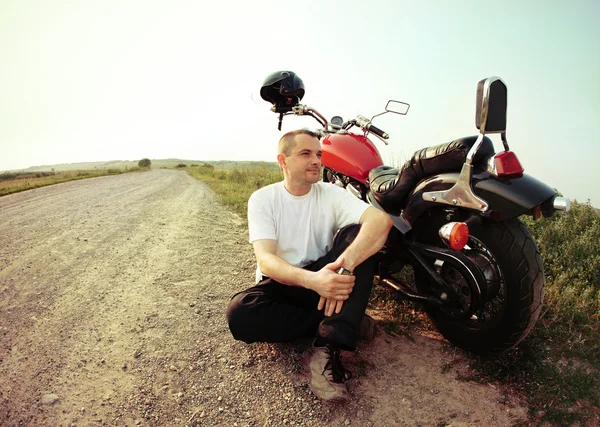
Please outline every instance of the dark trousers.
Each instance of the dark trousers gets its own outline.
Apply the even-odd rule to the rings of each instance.
[[[332,344],[342,349],[351,351],[356,348],[360,323],[364,315],[371,290],[375,265],[372,257],[354,269],[354,274],[356,278],[353,290],[349,297],[344,303],[340,313],[328,317],[324,316],[324,310],[316,310],[320,297],[316,292],[304,288],[281,284],[272,279],[267,278],[256,285],[233,296],[227,310],[227,316],[230,329],[235,339],[249,343],[256,342],[282,342],[304,337],[316,337],[320,342]],[[361,226],[356,224],[345,227],[338,232],[334,240],[332,249],[324,256],[303,268],[313,271],[317,271],[338,258],[355,238]]]

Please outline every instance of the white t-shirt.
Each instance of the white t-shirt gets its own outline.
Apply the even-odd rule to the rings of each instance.
[[[311,190],[305,196],[294,196],[285,189],[283,181],[262,188],[253,193],[248,202],[249,240],[252,244],[255,240],[268,239],[277,241],[277,255],[292,265],[302,267],[320,258],[330,250],[334,234],[339,229],[347,225],[358,222],[369,205],[352,195],[348,191],[330,183],[318,182],[312,185]],[[257,266],[256,281],[261,280],[262,274]]]

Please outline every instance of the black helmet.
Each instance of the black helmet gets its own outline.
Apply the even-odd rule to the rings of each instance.
[[[303,81],[293,71],[279,71],[269,75],[264,81],[260,91],[261,97],[266,101],[278,106],[296,106],[303,97],[305,93]]]

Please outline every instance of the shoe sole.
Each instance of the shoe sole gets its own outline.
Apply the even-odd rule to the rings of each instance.
[[[309,383],[309,388],[314,395],[321,400],[327,402],[341,402],[350,400],[348,395],[344,396],[334,396],[329,398],[321,397],[316,393],[311,383]]]

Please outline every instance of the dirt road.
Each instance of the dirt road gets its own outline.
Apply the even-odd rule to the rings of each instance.
[[[202,183],[179,171],[160,170],[69,182],[0,198],[0,426],[61,426],[77,425],[154,426],[372,425],[377,426],[505,426],[525,417],[526,411],[510,396],[503,396],[495,386],[457,381],[455,371],[442,369],[452,356],[442,341],[416,336],[414,341],[379,333],[372,343],[362,343],[356,353],[344,355],[347,366],[355,375],[348,385],[354,400],[344,405],[319,404],[307,387],[306,344],[248,345],[232,340],[223,314],[231,295],[252,283],[255,266],[244,223],[221,206],[212,192]]]

